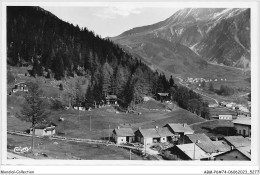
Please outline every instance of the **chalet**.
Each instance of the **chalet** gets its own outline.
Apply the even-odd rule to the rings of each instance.
[[[42,136],[47,136],[54,135],[55,133],[55,127],[58,126],[54,123],[52,122],[48,122],[50,123],[45,123],[37,125],[35,128],[35,135]],[[32,127],[30,130],[30,134],[32,134]]]
[[[223,160],[238,161],[250,161],[251,159],[251,149],[248,145],[247,147],[241,147],[229,150],[229,151],[216,155],[214,160],[218,160],[223,161]]]
[[[169,129],[164,127],[165,128],[159,128],[157,125],[155,128],[143,129],[139,128],[135,133],[135,140],[143,144],[149,144],[147,145],[154,143],[159,143],[157,142],[163,143],[169,141],[171,141],[174,135]]]
[[[24,83],[26,82],[22,82],[15,84],[13,88],[12,87],[12,92],[15,93],[19,91],[28,92],[28,88],[26,84]]]
[[[236,127],[237,133],[237,134],[241,135],[245,137],[251,137],[251,117],[241,117],[237,118],[238,119],[232,121],[234,124],[235,129]]]
[[[156,95],[156,99],[159,101],[164,102],[165,101],[169,101],[170,99],[170,97],[169,93],[157,93]]]
[[[210,155],[208,154],[199,147],[194,143],[190,143],[188,144],[176,145],[173,147],[168,149],[174,156],[177,160],[194,160],[209,159],[210,157]]]
[[[181,142],[182,138],[183,140],[184,135],[191,134],[195,133],[194,132],[186,123],[169,123],[164,126],[164,127],[168,128],[173,134],[174,132],[174,141],[178,141]]]
[[[136,141],[141,143],[145,145],[145,144],[148,145],[153,143],[160,142],[161,137],[158,133],[156,129],[156,128],[143,129],[139,128],[135,133],[135,139]]]
[[[106,104],[108,105],[115,104],[116,105],[117,104],[117,100],[118,100],[116,95],[107,95],[105,98]]]
[[[134,141],[134,135],[135,137],[133,130],[130,128],[121,128],[118,126],[117,128],[112,131],[112,137],[116,144],[117,144],[128,143],[126,142],[130,143]]]

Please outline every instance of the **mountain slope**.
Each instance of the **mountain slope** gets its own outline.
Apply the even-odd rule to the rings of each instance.
[[[86,104],[89,107],[93,107],[93,100],[97,104],[102,103],[106,95],[111,94],[116,95],[120,99],[119,103],[123,106],[128,106],[132,101],[135,102],[143,97],[141,95],[150,95],[157,87],[153,86],[157,73],[153,72],[148,66],[124,51],[110,40],[101,38],[85,28],[81,29],[77,26],[68,23],[61,20],[52,14],[39,7],[25,6],[7,6],[7,64],[10,66],[20,67],[26,66],[31,76],[43,76],[49,79],[53,78],[60,80],[71,77],[84,76],[90,84],[83,94],[81,91],[81,82],[77,81],[74,85],[69,86],[69,92],[66,94],[72,105]]]
[[[239,68],[250,70],[250,9],[191,9],[187,8],[178,11],[167,19],[158,23],[152,25],[135,28],[125,32],[118,36],[111,39],[133,53],[137,54],[147,61],[164,69],[169,70],[173,73],[180,74],[189,74],[188,70],[195,65],[195,68],[200,68],[201,64],[205,68],[210,65],[200,60],[202,59],[211,63],[222,64]],[[176,45],[177,42],[182,48],[187,47],[181,51],[171,50],[172,54],[169,54],[169,48],[172,44]],[[177,54],[179,58],[179,61],[186,62],[186,64],[178,64],[172,57],[176,57]],[[153,50],[159,48],[163,49],[155,54]],[[161,61],[167,61],[167,67],[163,66]],[[178,68],[179,70],[169,68],[170,64]],[[169,43],[167,47],[165,47],[165,42]],[[156,39],[160,39],[160,45]],[[197,54],[188,51],[189,49]],[[222,70],[219,67],[215,69]],[[161,40],[166,40],[163,43]],[[152,48],[147,49],[148,46]]]

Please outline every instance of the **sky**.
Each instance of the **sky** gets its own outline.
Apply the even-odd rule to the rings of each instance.
[[[102,37],[111,37],[116,36],[126,31],[135,27],[143,26],[153,24],[164,20],[174,14],[178,9],[174,8],[164,7],[141,7],[131,6],[118,6],[96,7],[83,7],[77,6],[73,7],[65,6],[41,6],[46,10],[52,13],[64,21],[77,25],[82,28],[85,27],[90,30],[94,31],[94,32]]]

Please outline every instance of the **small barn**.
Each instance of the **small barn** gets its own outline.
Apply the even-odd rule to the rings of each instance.
[[[24,83],[26,82],[22,82],[15,84],[13,88],[12,87],[12,92],[15,93],[19,91],[28,92],[28,88],[26,84]]]
[[[159,101],[164,102],[165,101],[169,101],[170,99],[170,97],[169,93],[157,93],[156,95],[156,99]]]
[[[133,142],[135,137],[133,136],[135,136],[133,130],[130,128],[120,128],[119,126],[113,130],[112,133],[112,137],[115,143],[117,144],[128,143],[126,142],[130,143]]]
[[[55,123],[51,122],[47,123],[45,123],[37,125],[35,128],[35,135],[40,136],[47,136],[54,135],[55,133],[55,129],[57,125]],[[32,127],[30,130],[30,134],[32,134]]]
[[[116,105],[117,104],[117,100],[118,100],[116,95],[107,95],[105,98],[106,104],[108,105],[115,104]]]

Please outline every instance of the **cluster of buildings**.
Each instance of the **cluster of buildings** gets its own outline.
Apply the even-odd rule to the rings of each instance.
[[[174,123],[170,123],[160,128],[157,126],[154,128],[150,128],[146,129],[140,128],[138,130],[134,131],[130,128],[121,128],[119,127],[114,129],[112,133],[112,137],[115,142],[115,143],[120,144],[130,142],[128,143],[134,142],[138,142],[145,145],[150,145],[154,143],[174,142],[178,142],[182,136],[189,134],[193,134],[195,132],[186,124]]]
[[[218,78],[214,79],[210,79],[200,78],[194,78],[188,77],[186,80],[186,82],[193,84],[194,83],[209,82],[211,82],[216,81],[214,82],[221,81],[227,81],[227,79],[225,78],[216,79]]]
[[[160,143],[171,142],[175,146],[165,149],[172,154],[175,160],[251,160],[251,121],[249,122],[241,118],[233,121],[234,126],[237,130],[238,135],[234,136],[229,136],[225,137],[221,140],[211,140],[208,136],[203,133],[201,134],[195,134],[188,124],[174,123],[169,123],[164,126],[160,128],[159,127],[144,129],[140,128],[134,132],[131,128],[122,128],[118,127],[113,130],[112,135],[113,141],[117,144],[132,143],[136,142],[142,144],[146,146],[151,146],[155,144]]]
[[[174,156],[176,160],[222,160],[220,161],[227,160],[251,160],[251,143],[250,139],[242,136],[232,136],[224,137],[223,140],[219,140],[213,141],[208,137],[204,134],[195,134],[191,135],[186,135],[184,140],[184,144],[174,146],[168,149]]]
[[[233,102],[227,102],[223,101],[218,104],[221,106],[223,106],[231,109],[234,110],[240,111],[242,113],[250,113],[250,107],[249,109],[246,105],[238,104],[237,104]]]

